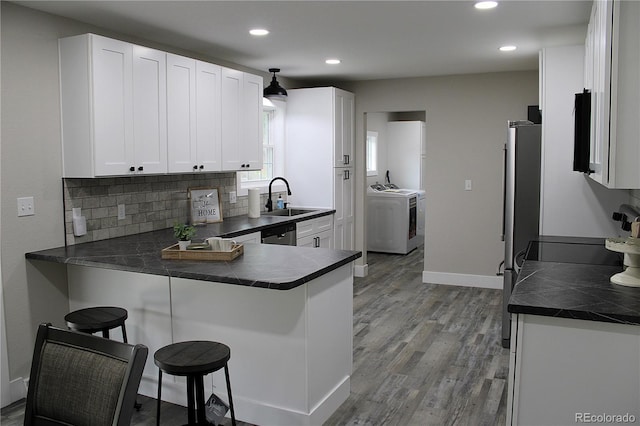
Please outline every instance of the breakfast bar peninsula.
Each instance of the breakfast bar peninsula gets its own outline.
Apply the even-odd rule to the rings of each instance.
[[[353,262],[362,253],[354,251],[245,243],[243,255],[231,261],[162,260],[161,250],[173,243],[170,229],[30,253],[25,256],[35,264],[42,261],[66,264],[70,310],[99,305],[119,306],[128,310],[127,329],[130,342],[149,346],[149,353],[139,393],[152,397],[156,397],[158,372],[151,355],[164,345],[187,340],[208,340],[222,342],[231,348],[229,367],[236,416],[239,420],[256,424],[281,424],[314,425],[323,423],[349,395],[352,364]],[[169,376],[163,380],[162,399],[186,406],[184,378]],[[227,399],[223,372],[216,372],[205,379],[206,396],[212,391],[223,400]]]

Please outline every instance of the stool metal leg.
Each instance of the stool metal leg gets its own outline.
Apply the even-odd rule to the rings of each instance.
[[[126,330],[125,324],[123,323],[121,327],[123,337],[123,341],[124,343],[128,343],[127,335]]]
[[[197,408],[197,420],[198,424],[202,424],[203,425],[207,424],[206,419],[205,411],[204,388],[203,381],[203,377],[204,376],[200,375],[194,378],[195,383],[195,387]]]
[[[196,408],[195,404],[194,395],[195,382],[193,376],[187,376],[187,383],[188,421],[189,425],[195,424],[196,414]]]
[[[111,338],[109,336],[109,329],[103,329],[102,332],[103,337],[107,339]]]
[[[159,369],[158,382],[157,402],[156,421],[156,425],[159,426],[160,424],[160,419],[161,401],[162,379],[162,371],[163,370]]]
[[[232,425],[236,426],[235,414],[234,409],[232,398],[232,394],[231,390],[228,366],[229,365],[225,364],[225,375],[227,387],[228,396],[231,413]]]

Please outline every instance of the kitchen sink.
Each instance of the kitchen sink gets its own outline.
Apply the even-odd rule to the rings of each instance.
[[[288,208],[286,209],[277,209],[270,212],[263,212],[260,214],[267,216],[295,216],[313,212],[317,211],[318,209],[293,208]]]

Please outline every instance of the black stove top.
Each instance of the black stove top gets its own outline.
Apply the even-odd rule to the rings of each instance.
[[[525,259],[526,260],[544,261],[566,263],[619,266],[623,266],[623,254],[611,251],[605,248],[604,239],[589,239],[589,242],[583,241],[576,242],[570,241],[542,241],[534,240],[529,243]]]

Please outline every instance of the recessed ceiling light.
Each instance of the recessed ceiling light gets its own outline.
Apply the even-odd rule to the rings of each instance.
[[[516,46],[511,45],[507,45],[499,48],[500,51],[507,52],[516,50]]]
[[[334,65],[340,64],[341,62],[341,60],[337,59],[328,59],[324,62],[327,64]]]
[[[498,3],[495,1],[481,1],[474,4],[474,8],[484,10],[491,9],[497,7]]]
[[[264,36],[270,33],[269,32],[269,31],[265,29],[259,28],[255,28],[257,29],[252,29],[248,32],[252,35],[257,36]]]

